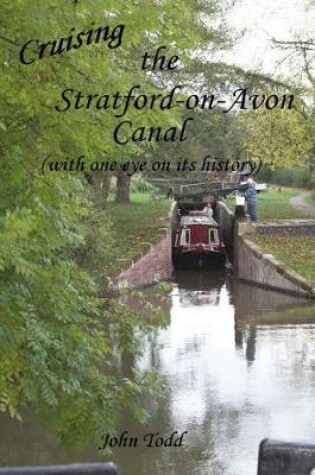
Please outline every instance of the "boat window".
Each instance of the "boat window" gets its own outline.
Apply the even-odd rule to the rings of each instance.
[[[188,229],[183,229],[181,235],[180,245],[189,245],[190,243],[190,230]]]
[[[219,239],[218,230],[214,228],[210,228],[209,231],[209,243],[214,244],[215,244],[219,243]]]

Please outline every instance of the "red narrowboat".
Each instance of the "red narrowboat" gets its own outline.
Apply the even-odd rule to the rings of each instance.
[[[226,264],[226,248],[222,240],[222,236],[221,229],[217,222],[209,215],[201,211],[190,211],[188,215],[184,215],[179,218],[176,229],[173,244],[173,264],[176,269],[208,269],[222,267]]]

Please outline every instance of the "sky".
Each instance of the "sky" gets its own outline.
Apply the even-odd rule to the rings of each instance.
[[[273,37],[279,40],[293,40],[298,33],[303,39],[311,37],[315,30],[315,1],[307,0],[234,0],[234,6],[231,7],[227,16],[227,22],[228,26],[233,28],[239,33],[245,30],[244,36],[237,43],[232,52],[227,54],[226,60],[239,66],[256,70],[260,72],[289,74],[298,72],[292,70],[287,62],[278,67],[277,64],[283,56],[283,53],[275,50],[272,46],[270,40]]]

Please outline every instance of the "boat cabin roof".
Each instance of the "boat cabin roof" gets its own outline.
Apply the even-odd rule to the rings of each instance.
[[[206,215],[198,214],[200,215],[186,215],[182,216],[180,220],[180,224],[181,226],[200,225],[205,225],[214,227],[218,227],[219,226],[217,222],[212,218]]]

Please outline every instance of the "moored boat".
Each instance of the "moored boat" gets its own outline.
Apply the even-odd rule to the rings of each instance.
[[[179,218],[176,228],[173,244],[173,263],[175,268],[188,270],[193,269],[209,269],[223,267],[226,262],[226,248],[222,240],[222,235],[220,226],[210,215],[206,214],[202,211],[190,211],[188,215],[184,215]]]

